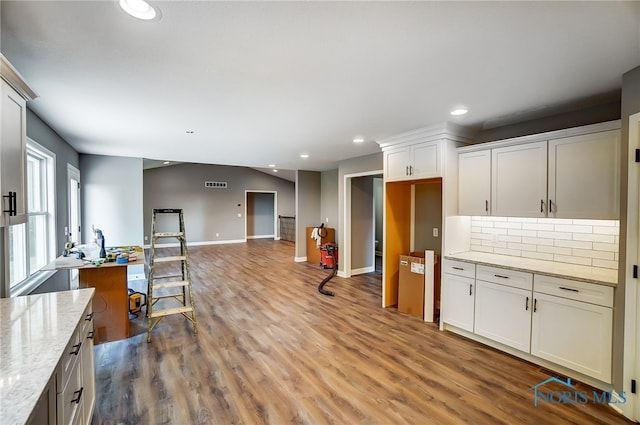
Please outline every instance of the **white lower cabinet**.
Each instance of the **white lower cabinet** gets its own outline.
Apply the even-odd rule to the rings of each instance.
[[[565,282],[559,282],[558,290],[566,292],[566,298],[538,292],[534,292],[531,350],[531,354],[538,357],[569,368],[607,383],[611,383],[612,339],[612,324],[613,312],[611,307],[570,299],[581,297],[582,287],[589,284],[558,279]],[[611,291],[611,302],[613,298],[612,288],[603,287]],[[566,283],[573,284],[570,288]]]
[[[90,424],[92,417],[95,400],[95,378],[93,348],[93,322],[92,305],[90,302],[59,363],[56,373],[57,391],[57,425]]]
[[[487,339],[518,350],[529,360],[535,362],[537,357],[546,367],[551,367],[547,362],[564,367],[604,383],[611,383],[612,361],[613,287],[513,270],[444,259],[443,264],[442,307],[441,312],[444,328],[450,325]],[[475,279],[471,271],[474,266]]]
[[[529,352],[530,346],[531,312],[532,297],[531,291],[483,281],[476,281],[475,327],[473,331],[477,334],[522,351]]]
[[[441,312],[443,322],[467,331],[473,331],[474,323],[475,289],[475,265],[467,263],[449,261],[445,260],[443,263],[443,272],[442,289]]]

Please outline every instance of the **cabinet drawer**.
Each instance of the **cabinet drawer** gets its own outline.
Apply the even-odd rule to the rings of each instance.
[[[81,322],[81,326],[82,328],[80,332],[80,336],[81,340],[85,339],[90,332],[92,337],[93,327],[93,316],[92,303],[89,304],[83,314],[83,318]]]
[[[459,276],[475,278],[476,266],[474,263],[471,263],[457,260],[443,259],[442,272]]]
[[[536,274],[534,278],[534,290],[541,293],[558,296],[564,298],[585,302],[606,307],[613,307],[613,287],[548,276]]]
[[[81,345],[85,339],[81,336],[82,324],[79,324],[72,336],[61,357],[56,376],[56,384],[57,392],[62,393],[70,378],[71,372],[76,364],[79,363]]]
[[[528,290],[532,290],[533,286],[533,274],[531,273],[524,272],[501,268],[482,265],[477,265],[476,279],[518,288]]]
[[[77,419],[77,415],[82,415],[82,400],[83,394],[81,368],[80,361],[75,361],[68,375],[67,383],[62,392],[57,395],[57,410],[58,424],[62,424],[66,425],[71,424]]]

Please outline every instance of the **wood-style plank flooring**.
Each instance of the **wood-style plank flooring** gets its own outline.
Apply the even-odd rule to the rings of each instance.
[[[195,293],[199,334],[193,335],[191,323],[179,315],[167,317],[153,330],[153,341],[147,344],[145,315],[132,320],[132,338],[95,346],[97,398],[92,424],[480,424],[631,424],[608,406],[596,404],[534,406],[531,387],[550,377],[540,367],[468,340],[391,309],[381,309],[381,276],[374,273],[348,279],[334,278],[325,287],[336,293],[335,297],[321,296],[315,287],[329,273],[315,265],[293,262],[294,250],[290,242],[254,240],[247,243],[189,248]]]

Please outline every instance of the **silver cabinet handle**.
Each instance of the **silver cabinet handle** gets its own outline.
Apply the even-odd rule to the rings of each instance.
[[[537,299],[534,299],[533,313],[534,312],[538,311],[537,310]]]
[[[510,277],[502,275],[494,274],[494,276],[500,278],[507,279]]]
[[[465,268],[454,266],[452,266],[452,269],[463,271],[464,269]]]
[[[489,210],[488,209],[488,200],[485,200],[485,212],[487,212],[487,214]]]
[[[528,311],[529,307],[529,298],[527,295],[526,300],[525,307],[525,311]]]
[[[540,212],[543,213],[544,213],[544,200],[541,200],[540,205]]]
[[[553,204],[551,199],[550,198],[548,202],[549,208],[549,212],[551,213],[553,212],[553,208],[552,206]]]
[[[469,296],[472,296],[472,292],[473,284],[470,284],[469,287]]]

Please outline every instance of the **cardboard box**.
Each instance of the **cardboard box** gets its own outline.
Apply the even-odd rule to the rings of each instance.
[[[424,315],[425,267],[425,259],[418,257],[405,255],[401,255],[399,259],[400,264],[399,271],[398,304],[398,311],[423,319]]]

